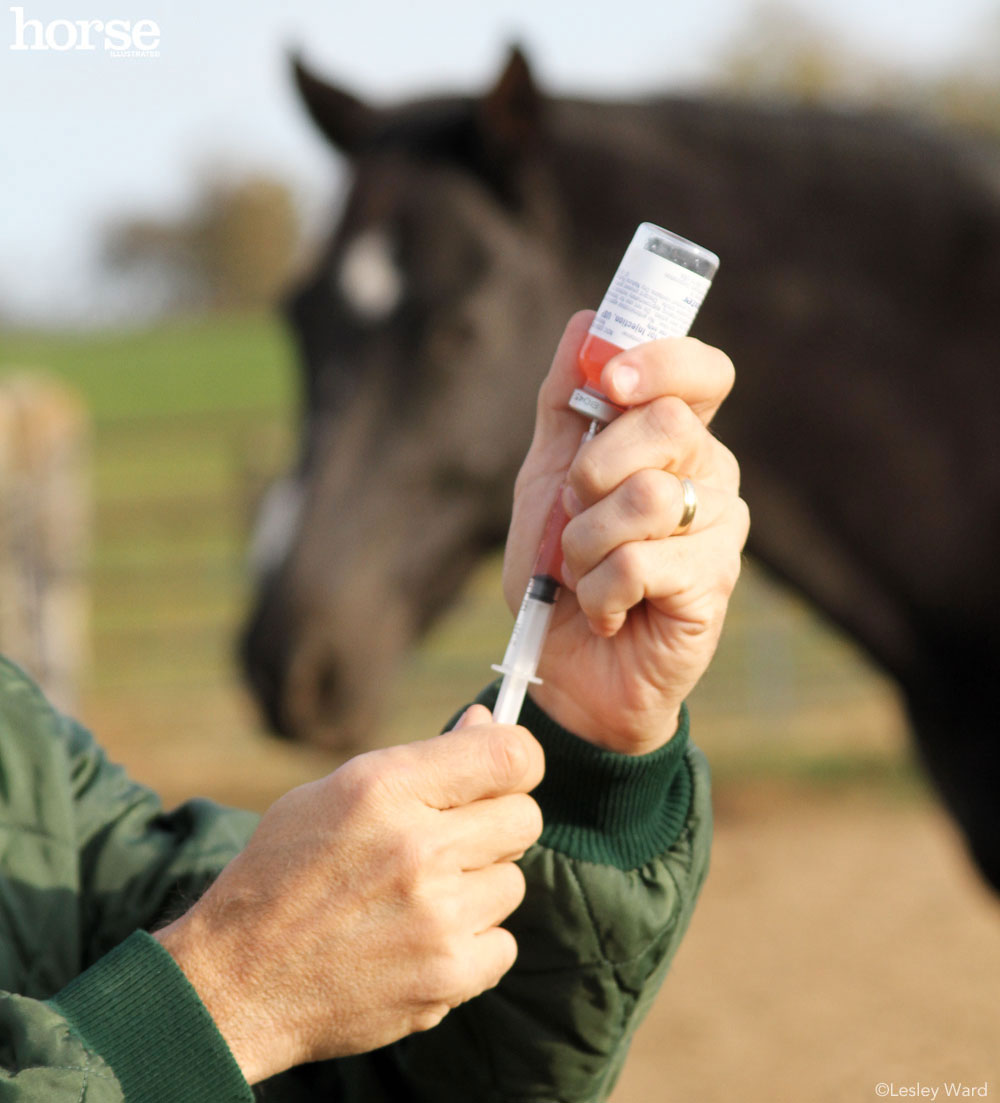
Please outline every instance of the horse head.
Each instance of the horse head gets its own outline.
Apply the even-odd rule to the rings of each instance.
[[[320,80],[296,60],[294,74],[304,105],[326,139],[348,160],[354,179],[339,222],[314,268],[285,304],[302,367],[301,451],[294,469],[265,498],[254,543],[259,589],[240,647],[245,669],[272,728],[284,735],[342,747],[365,740],[377,719],[379,698],[400,655],[447,604],[485,549],[502,541],[509,517],[511,483],[528,444],[537,385],[571,303],[558,257],[559,218],[545,188],[544,101],[519,50],[514,50],[496,84],[482,97],[441,97],[380,109]]]

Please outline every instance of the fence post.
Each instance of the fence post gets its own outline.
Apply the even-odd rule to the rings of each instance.
[[[88,629],[87,571],[91,522],[89,475],[89,426],[82,400],[64,383],[34,374],[20,373],[0,378],[0,651],[25,668],[60,708],[74,710],[87,651]]]

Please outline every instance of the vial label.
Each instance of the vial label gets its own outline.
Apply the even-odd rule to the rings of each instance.
[[[645,227],[640,227],[625,253],[588,332],[623,350],[641,343],[661,338],[686,335],[711,284],[711,280],[687,268],[663,253],[677,250],[664,248],[664,242]]]

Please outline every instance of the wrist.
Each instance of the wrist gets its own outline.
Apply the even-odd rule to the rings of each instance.
[[[674,738],[681,724],[682,704],[666,705],[658,704],[656,708],[630,710],[617,699],[612,710],[601,711],[582,705],[572,694],[564,692],[551,683],[543,681],[529,689],[529,697],[535,705],[562,727],[579,738],[603,750],[631,756],[640,756],[650,754],[662,748]]]
[[[143,931],[135,932],[49,1000],[66,1018],[88,1049],[98,1054],[110,1065],[126,1099],[157,1099],[167,1103],[188,1103],[192,1099],[223,1099],[250,1103],[253,1096],[224,1038],[185,974],[158,941]]]
[[[254,1084],[282,1070],[285,1066],[269,1058],[266,1048],[259,1044],[245,1019],[247,1001],[239,995],[237,978],[240,971],[226,966],[227,957],[219,948],[209,949],[210,941],[196,910],[192,910],[166,927],[154,933],[153,937],[172,958],[202,1002],[221,1034],[248,1084]]]

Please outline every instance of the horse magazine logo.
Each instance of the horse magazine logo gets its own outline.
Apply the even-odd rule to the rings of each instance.
[[[52,19],[43,24],[40,19],[26,18],[24,7],[9,7],[14,19],[14,39],[8,49],[16,51],[96,51],[100,49],[112,57],[159,57],[160,26],[151,19],[130,20],[115,18],[106,20],[98,19]]]

